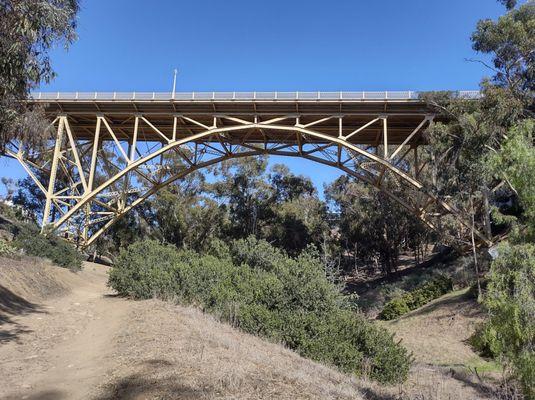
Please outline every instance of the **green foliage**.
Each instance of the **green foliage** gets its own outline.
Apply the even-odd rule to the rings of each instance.
[[[156,236],[178,247],[188,247],[199,251],[203,250],[214,238],[221,237],[223,231],[228,224],[225,208],[220,207],[218,203],[204,193],[205,186],[204,182],[205,176],[199,173],[192,173],[181,180],[159,191],[151,205],[154,216],[156,232]],[[184,161],[173,159],[176,168]]]
[[[484,357],[491,358],[498,358],[500,351],[500,344],[498,339],[496,330],[487,322],[485,322],[478,325],[476,329],[472,335],[469,339],[469,343]]]
[[[2,239],[0,239],[0,256],[5,257],[12,257],[16,254],[16,250],[10,245],[10,243]]]
[[[283,165],[275,164],[267,174],[267,158],[260,159],[236,159],[225,162],[213,173],[217,176],[221,176],[220,180],[206,187],[206,191],[224,203],[222,207],[227,211],[229,222],[224,233],[229,238],[243,238],[251,235],[265,239],[295,256],[310,244],[320,245],[329,227],[326,222],[327,208],[319,198],[312,182],[309,178],[293,174]]]
[[[13,198],[14,203],[20,206],[36,220],[44,208],[45,202],[45,195],[35,183],[31,177],[26,177],[26,178],[18,180],[17,185],[17,190]],[[42,181],[46,181],[47,177],[43,172],[39,171],[38,170],[37,175]]]
[[[61,42],[66,46],[75,39],[76,14],[78,10],[78,0],[3,0],[0,6],[0,148],[4,146],[10,139],[24,137],[27,144],[39,142],[42,137],[46,121],[43,114],[30,112],[22,100],[26,98],[30,91],[44,81],[48,83],[54,76],[49,57],[49,50]]]
[[[109,274],[108,285],[114,288],[118,293],[138,299],[144,299],[158,296],[163,297],[173,292],[174,286],[169,286],[173,281],[173,270],[175,263],[179,261],[178,255],[174,246],[168,245],[162,245],[158,242],[153,240],[146,240],[137,242],[126,249],[122,248],[116,262],[120,267],[113,268]]]
[[[340,214],[339,229],[340,236],[339,243],[346,253],[354,254],[361,263],[373,264],[378,261],[386,274],[396,271],[398,258],[402,250],[416,250],[425,243],[429,233],[423,222],[416,218],[398,203],[384,193],[346,176],[342,176],[326,188],[326,197]],[[403,192],[403,188],[398,185],[391,185],[385,180],[384,185],[401,198],[405,198],[409,193]]]
[[[194,304],[245,331],[281,342],[305,356],[326,363],[335,365],[345,371],[367,376],[384,383],[402,382],[406,379],[411,360],[406,350],[392,339],[392,335],[350,310],[348,303],[338,288],[327,279],[322,265],[315,250],[311,247],[293,259],[267,242],[251,237],[230,242],[229,247],[217,240],[210,246],[208,252],[201,254],[188,250],[177,250],[170,246],[151,241],[136,242],[121,252],[110,274],[109,285],[121,294],[139,298],[158,296],[166,298],[175,298],[187,304]]]
[[[62,239],[52,234],[44,235],[40,234],[35,226],[28,224],[24,224],[19,227],[13,242],[14,246],[23,250],[28,255],[46,258],[57,265],[71,270],[76,271],[81,269],[83,257],[73,246]]]
[[[386,303],[385,306],[379,315],[379,318],[385,320],[390,320],[395,319],[411,311],[421,307],[433,300],[453,290],[453,283],[450,277],[440,276],[433,280],[420,286],[414,290],[407,293]]]
[[[488,166],[491,173],[507,181],[515,190],[523,210],[520,222],[523,222],[527,229],[527,234],[523,234],[521,240],[535,240],[535,147],[533,143],[535,124],[533,120],[526,120],[511,128],[507,133],[507,137],[499,151],[491,155],[488,159]]]
[[[513,8],[515,4],[509,0],[506,7],[511,10],[496,21],[486,19],[478,22],[476,30],[472,36],[473,49],[486,54],[491,54],[493,63],[496,73],[494,80],[497,85],[507,87],[518,92],[533,92],[533,83],[535,76],[535,66],[533,52],[535,45],[535,2],[528,1],[517,9]]]
[[[412,297],[410,293],[409,293],[399,298],[396,298],[386,303],[383,309],[379,315],[379,318],[385,320],[392,320],[397,318],[411,311],[412,310],[409,305],[412,301]]]
[[[499,256],[492,264],[489,276],[488,289],[484,299],[484,305],[488,309],[490,318],[485,324],[480,327],[472,338],[471,343],[485,355],[496,357],[512,367],[514,374],[522,385],[527,398],[533,398],[535,394],[535,389],[532,384],[535,380],[535,245],[530,243],[515,245],[505,243],[499,247]]]

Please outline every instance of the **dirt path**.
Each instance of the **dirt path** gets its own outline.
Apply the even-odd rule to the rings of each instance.
[[[38,312],[12,318],[11,323],[17,325],[17,329],[21,334],[12,340],[0,346],[0,374],[3,382],[0,386],[0,398],[11,399],[81,399],[90,397],[106,372],[113,368],[113,359],[110,354],[115,350],[110,345],[124,324],[133,303],[114,297],[106,285],[107,267],[87,263],[82,272],[66,278],[71,282],[72,291],[63,297],[47,301],[40,305]]]

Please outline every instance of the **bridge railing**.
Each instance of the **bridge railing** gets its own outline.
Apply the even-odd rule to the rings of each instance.
[[[73,100],[88,101],[92,100],[99,101],[132,101],[136,100],[143,101],[260,101],[338,101],[393,100],[419,100],[423,92],[413,91],[346,91],[342,92],[178,92],[174,93],[170,92],[39,92],[31,93],[31,100]],[[455,91],[450,93],[455,97],[473,99],[481,97],[480,91]]]

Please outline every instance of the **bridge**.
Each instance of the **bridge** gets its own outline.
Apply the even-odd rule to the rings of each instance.
[[[426,189],[422,177],[427,162],[419,150],[426,143],[424,131],[437,118],[417,92],[403,92],[222,92],[184,93],[109,92],[35,93],[29,102],[41,105],[52,122],[46,132],[48,140],[42,148],[32,148],[24,143],[10,143],[5,154],[18,160],[44,195],[45,203],[42,220],[43,227],[60,231],[81,246],[89,246],[111,226],[128,212],[162,188],[194,171],[229,159],[267,154],[303,158],[336,168],[382,191],[433,229],[440,229],[442,218],[448,216],[459,223],[461,233],[471,227],[452,206]],[[475,235],[481,243],[489,244],[490,240],[479,226]],[[456,92],[459,97],[476,98],[479,92]]]

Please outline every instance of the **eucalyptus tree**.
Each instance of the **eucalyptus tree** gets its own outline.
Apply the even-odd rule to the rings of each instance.
[[[51,63],[49,52],[56,45],[67,47],[76,39],[76,17],[79,7],[77,0],[0,0],[0,146],[4,146],[12,138],[23,138],[27,140],[40,140],[46,123],[42,113],[35,109],[30,109],[22,100],[27,98],[31,90],[37,87],[43,82],[48,83],[55,76]]]
[[[412,250],[416,252],[423,248],[428,240],[429,231],[422,222],[385,194],[363,184],[347,176],[342,176],[326,188],[326,197],[339,215],[338,234],[338,240],[345,254],[353,257],[352,267],[356,267],[360,264],[369,265],[381,269],[383,273],[390,274],[396,270],[400,253],[405,250]],[[390,189],[394,192],[404,189],[392,185]]]

